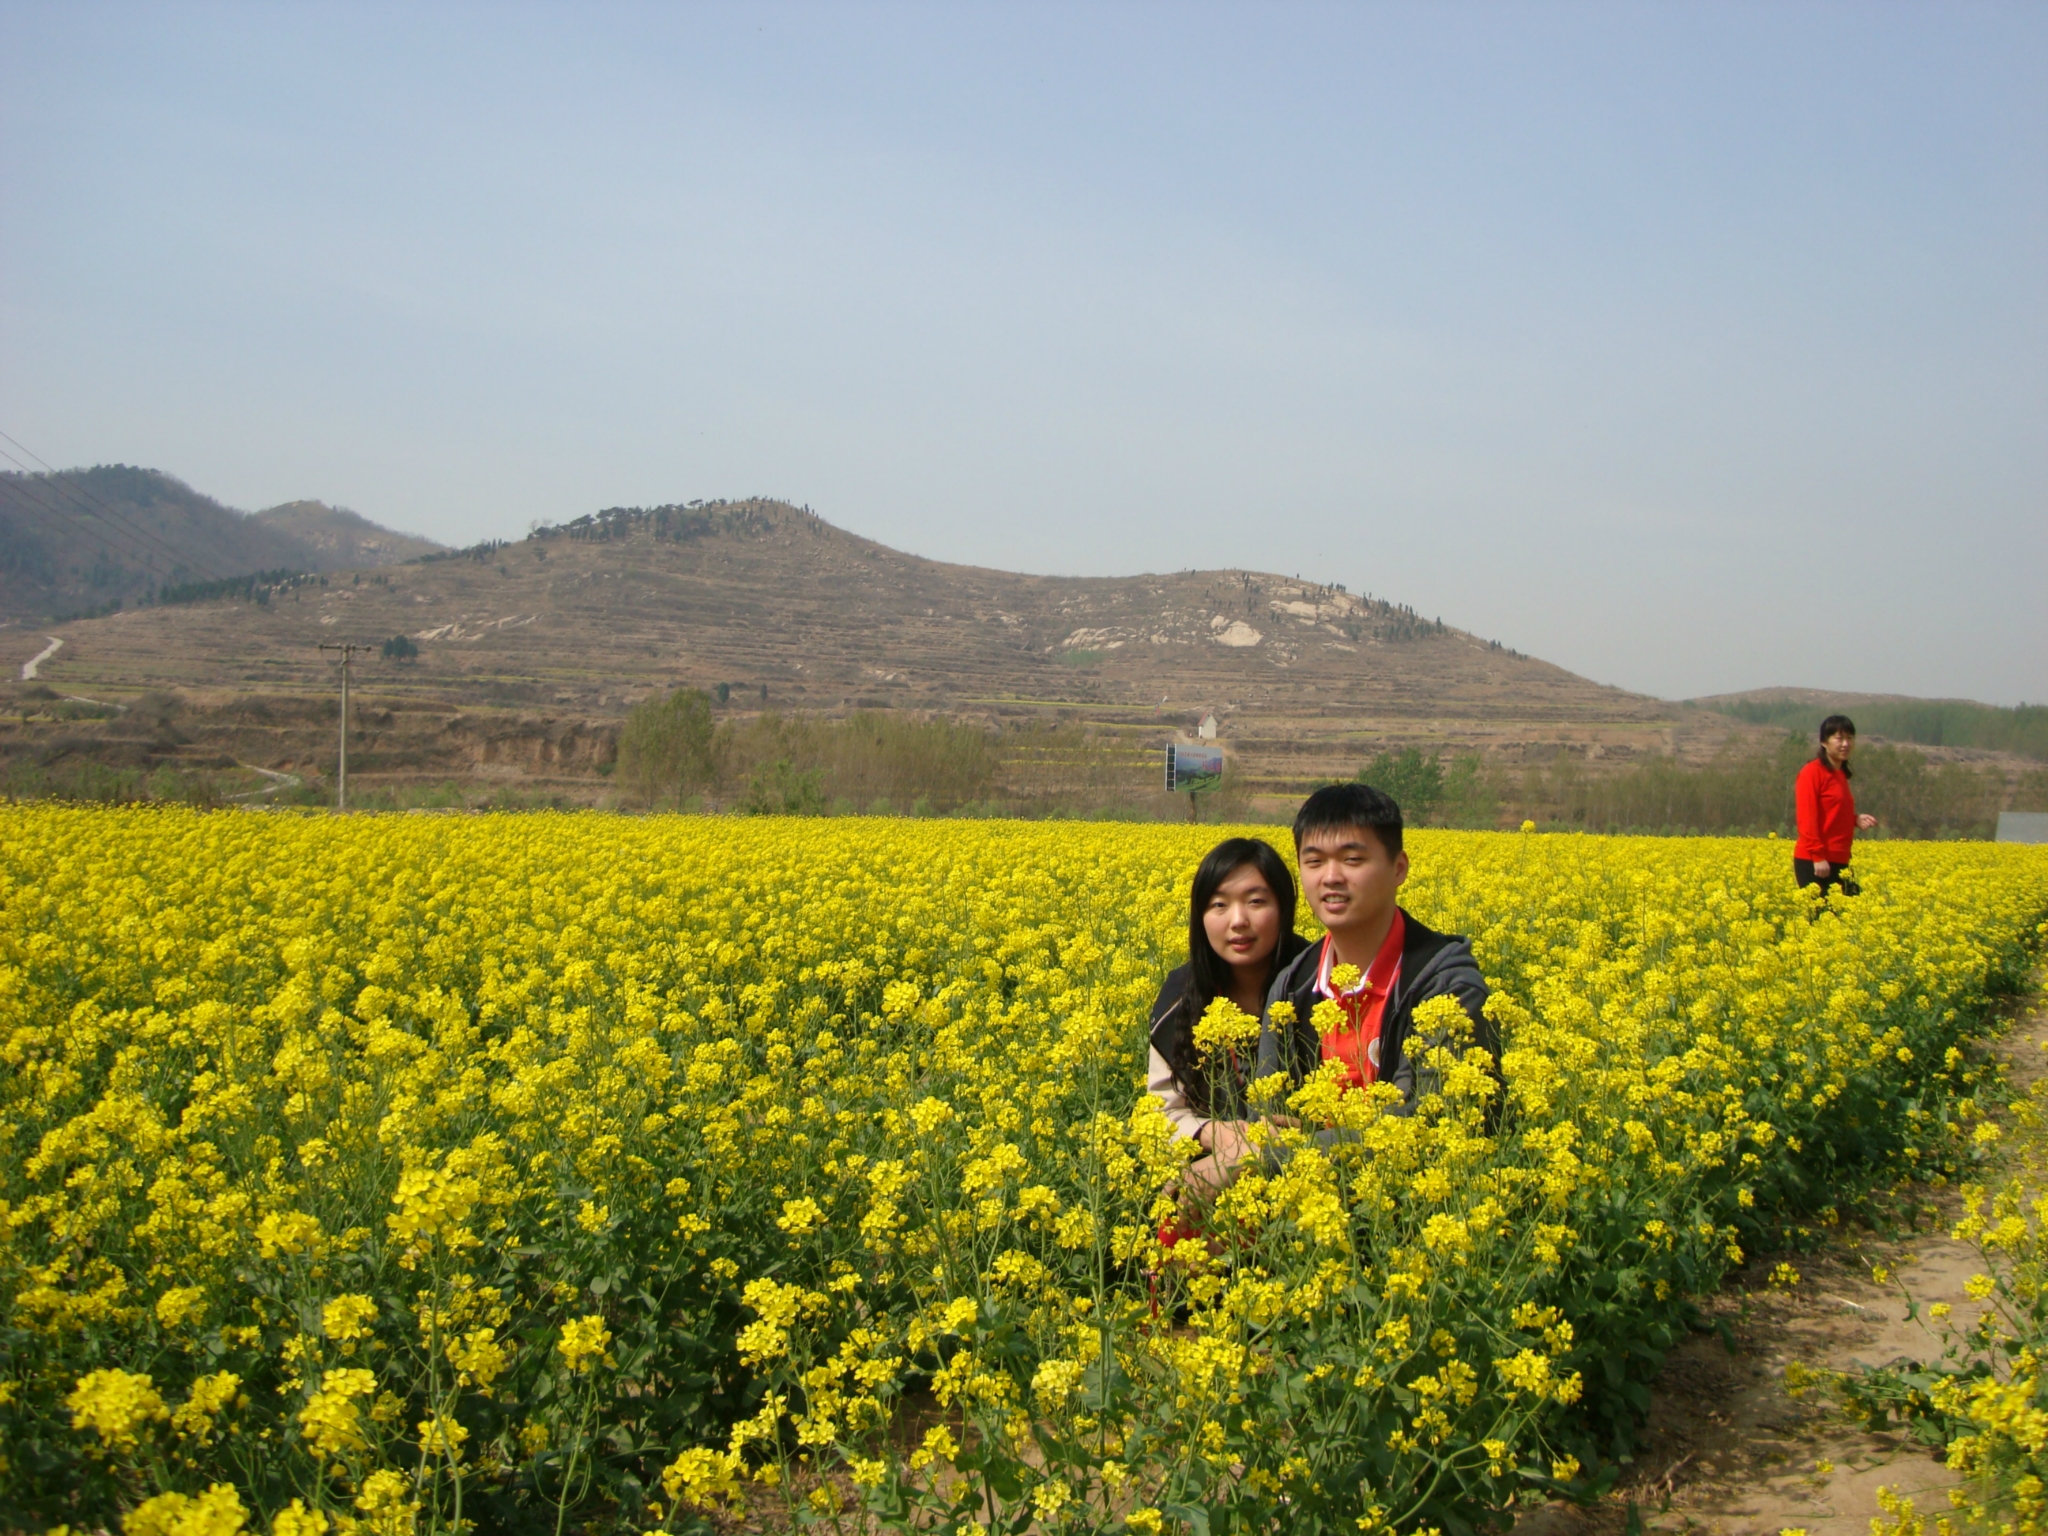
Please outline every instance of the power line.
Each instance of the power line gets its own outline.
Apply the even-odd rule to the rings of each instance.
[[[11,444],[40,466],[43,471],[54,478],[62,476],[65,472],[59,471],[9,434],[0,430],[0,439]],[[112,518],[121,516],[103,502],[81,483],[74,487],[75,491]]]
[[[203,561],[184,553],[107,505],[85,487],[54,468],[8,434],[0,431],[0,439],[12,444],[42,467],[41,482],[65,495],[80,514],[89,517],[96,515],[103,521],[156,549],[175,566],[184,565],[216,578],[224,574]],[[36,473],[12,454],[0,448],[0,455],[32,476]]]
[[[148,547],[172,564],[168,575],[175,575],[179,566],[217,580],[227,574],[200,558],[182,550],[121,515],[64,472],[56,470],[10,435],[0,430],[0,439],[12,444],[43,468],[40,474],[14,455],[0,448],[0,457],[17,466],[27,478],[23,484],[38,483],[67,498],[74,514],[98,520]],[[63,516],[66,509],[43,503],[44,510]]]
[[[215,574],[201,562],[193,559],[149,532],[118,517],[101,512],[79,499],[71,488],[55,475],[35,472],[12,454],[0,448],[0,456],[23,471],[22,485],[25,491],[32,486],[69,500],[69,506],[35,497],[36,503],[43,510],[59,518],[76,517],[101,523],[133,543],[142,544],[145,561],[151,555],[170,560],[174,567],[200,568],[205,574]],[[127,553],[138,553],[132,547]]]
[[[340,653],[342,665],[339,765],[337,811],[346,813],[347,748],[350,672],[353,655],[358,651],[366,652],[371,648],[367,643],[344,642],[340,643],[323,643],[318,647],[322,652],[333,651]]]
[[[0,487],[12,485],[16,487],[24,505],[60,522],[80,520],[90,523],[106,521],[89,512],[81,514],[76,508],[50,499],[56,490],[43,476],[26,471],[17,481],[0,482]],[[123,547],[125,530],[100,527],[89,530],[107,548],[117,555],[137,556],[133,547]],[[19,465],[19,461],[0,449],[0,457]],[[156,552],[144,550],[143,557],[146,564]]]

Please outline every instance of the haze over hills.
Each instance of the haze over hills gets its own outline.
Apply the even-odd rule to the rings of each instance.
[[[251,521],[294,539],[311,552],[307,570],[344,570],[389,565],[439,551],[445,547],[430,539],[385,528],[353,511],[314,500],[299,500],[253,513]]]
[[[253,514],[236,511],[158,471],[118,465],[51,474],[0,473],[0,621],[37,621],[147,603],[168,590],[266,571],[320,571],[378,566],[438,550],[435,542],[382,528],[355,513],[314,501],[294,502]]]

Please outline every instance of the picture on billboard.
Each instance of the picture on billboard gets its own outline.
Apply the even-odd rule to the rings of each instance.
[[[1166,760],[1166,787],[1168,792],[1203,793],[1219,788],[1223,772],[1223,751],[1220,745],[1176,743],[1168,746]]]

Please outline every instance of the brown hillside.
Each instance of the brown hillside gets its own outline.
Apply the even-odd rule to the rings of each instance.
[[[66,644],[40,667],[40,681],[60,693],[114,702],[146,690],[177,692],[189,702],[178,731],[261,767],[330,759],[336,665],[319,643],[414,638],[419,659],[357,664],[367,738],[357,771],[411,775],[491,771],[575,778],[605,759],[625,708],[660,688],[729,684],[732,709],[836,712],[876,706],[997,720],[1037,715],[1084,722],[1149,750],[1212,709],[1256,789],[1278,794],[1342,773],[1388,745],[1474,747],[1496,758],[1624,761],[1649,752],[1702,756],[1751,728],[1595,683],[1380,602],[1263,572],[1203,571],[1116,578],[1039,577],[932,562],[859,538],[787,504],[752,502],[603,514],[517,541],[275,592],[266,607],[240,600],[143,609],[22,633],[3,642],[16,668],[58,637]]]

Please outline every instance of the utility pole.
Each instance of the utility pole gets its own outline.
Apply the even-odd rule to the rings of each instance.
[[[319,646],[320,651],[337,651],[342,656],[342,672],[339,769],[338,778],[338,812],[346,813],[347,737],[350,667],[353,654],[357,651],[369,651],[369,645],[350,643],[324,643]]]

